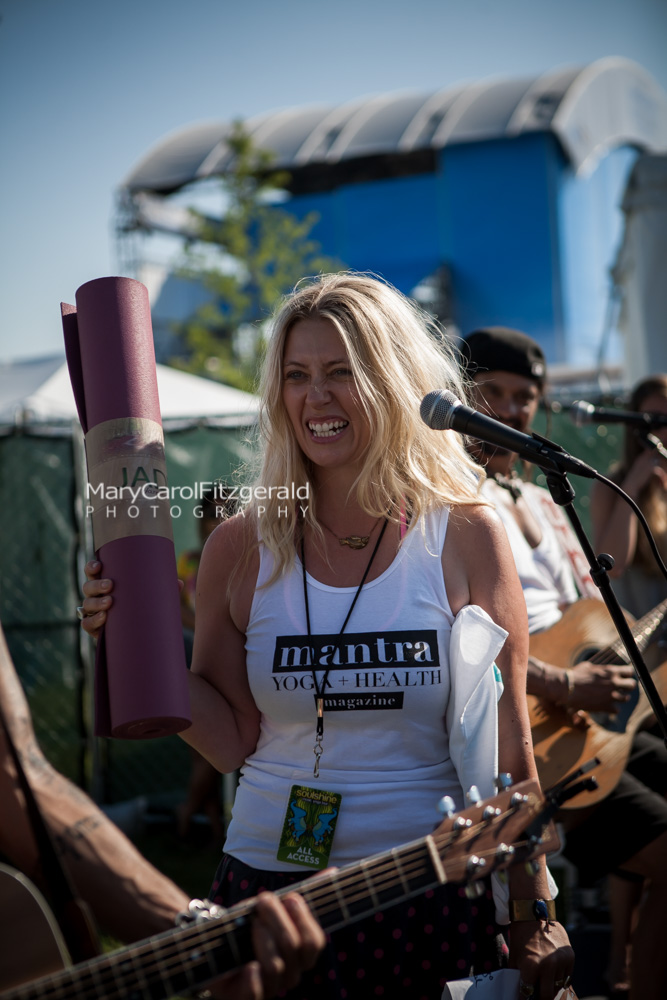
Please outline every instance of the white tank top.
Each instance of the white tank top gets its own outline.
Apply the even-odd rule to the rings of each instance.
[[[431,833],[438,820],[437,803],[444,794],[461,801],[461,789],[449,755],[445,715],[450,690],[449,645],[453,618],[445,590],[441,559],[449,512],[445,509],[428,515],[407,534],[392,564],[380,577],[364,585],[342,638],[338,636],[357,588],[334,588],[307,576],[312,639],[307,634],[301,562],[297,561],[291,573],[266,588],[260,587],[270,576],[273,559],[260,544],[260,568],[246,636],[247,669],[251,690],[262,716],[258,745],[243,765],[224,850],[247,864],[268,870],[295,870],[295,866],[276,859],[278,845],[294,783],[343,795],[329,863],[339,866]],[[327,666],[323,748],[319,779],[313,778],[316,711],[312,663],[314,657],[320,684]]]
[[[483,494],[495,504],[496,511],[504,524],[525,598],[530,634],[542,631],[554,625],[562,617],[562,606],[576,601],[577,595],[572,568],[555,530],[552,520],[547,518],[543,504],[538,500],[538,494],[546,492],[531,483],[522,483],[523,498],[541,528],[542,538],[537,548],[531,548],[515,518],[499,497],[501,488],[490,479],[483,486]]]

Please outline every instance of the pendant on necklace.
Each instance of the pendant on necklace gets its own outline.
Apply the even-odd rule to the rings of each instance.
[[[356,550],[364,548],[368,543],[370,535],[364,536],[353,535],[351,536],[347,536],[343,538],[338,537],[339,544],[342,546],[346,546]]]
[[[319,778],[319,767],[320,761],[323,751],[323,733],[324,711],[324,698],[318,694],[316,698],[317,717],[316,736],[314,747],[315,762],[313,774],[315,778]]]

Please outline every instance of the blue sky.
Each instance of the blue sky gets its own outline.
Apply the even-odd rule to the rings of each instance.
[[[146,151],[169,132],[196,121],[241,118],[278,108],[315,103],[340,103],[363,95],[404,90],[430,91],[464,80],[537,74],[562,65],[583,65],[603,56],[618,55],[638,61],[667,90],[667,3],[660,0],[363,0],[145,0],[0,0],[0,230],[2,234],[0,361],[56,353],[63,349],[58,303],[73,300],[77,287],[89,279],[119,272],[112,232],[114,191]]]

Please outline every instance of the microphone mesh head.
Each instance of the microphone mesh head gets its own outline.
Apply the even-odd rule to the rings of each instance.
[[[438,430],[448,429],[451,425],[451,416],[455,407],[462,404],[452,392],[444,390],[436,390],[429,393],[423,398],[420,408],[420,414],[422,419],[431,429]]]
[[[570,408],[570,416],[573,422],[577,427],[581,427],[591,422],[594,408],[590,403],[582,400],[578,400],[573,403]]]

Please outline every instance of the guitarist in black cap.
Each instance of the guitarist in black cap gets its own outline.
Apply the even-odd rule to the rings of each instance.
[[[580,885],[592,885],[609,873],[612,936],[608,974],[611,996],[661,1000],[667,981],[667,951],[663,943],[664,901],[667,891],[667,752],[661,740],[643,731],[635,736],[627,766],[614,790],[596,806],[568,811],[569,822],[563,854],[578,868]],[[562,511],[553,503],[549,492],[522,478],[516,468],[518,455],[473,439],[471,449],[488,476],[483,492],[493,501],[507,531],[526,600],[530,633],[535,634],[556,625],[566,608],[582,597],[600,596],[588,573],[588,564]],[[504,327],[490,327],[473,331],[460,345],[463,364],[473,383],[474,406],[518,431],[529,433],[543,395],[547,372],[544,354],[539,344],[525,333]],[[528,692],[555,706],[566,707],[574,725],[586,725],[584,710],[615,714],[636,688],[632,666],[582,662],[568,670],[530,656],[528,670]],[[629,939],[631,908],[622,902],[633,897],[637,882],[645,888],[636,918],[631,949],[625,945]]]

